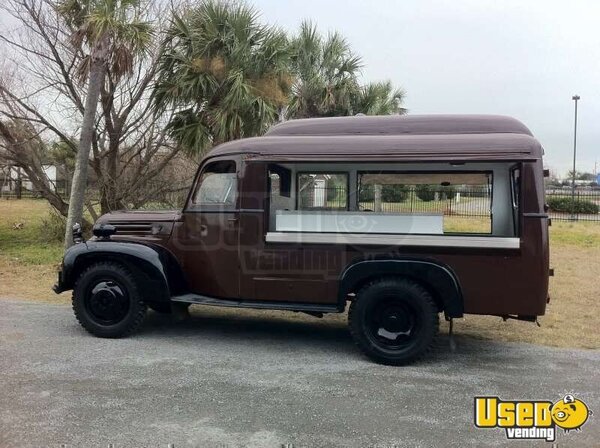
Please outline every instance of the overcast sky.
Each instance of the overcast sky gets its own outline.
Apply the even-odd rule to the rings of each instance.
[[[390,80],[407,91],[406,106],[411,113],[485,113],[510,115],[524,121],[546,149],[546,166],[565,174],[572,164],[574,103],[571,98],[574,93],[580,94],[577,170],[593,172],[596,159],[600,169],[600,1],[566,0],[560,1],[504,0],[500,1],[474,0],[432,1],[426,0],[284,0],[252,0],[266,21],[294,32],[304,18],[313,19],[322,31],[339,30],[365,62],[363,72],[365,80]]]

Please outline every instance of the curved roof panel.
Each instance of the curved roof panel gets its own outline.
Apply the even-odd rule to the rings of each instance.
[[[542,149],[538,141],[530,135],[522,133],[490,133],[472,134],[394,135],[289,135],[259,137],[237,140],[218,146],[209,153],[209,157],[239,154],[246,154],[250,157],[276,161],[294,160],[311,161],[338,160],[391,161],[432,161],[436,160],[453,161],[527,160],[541,159]]]
[[[449,134],[492,134],[506,133],[532,135],[531,131],[521,122],[511,117],[496,115],[406,115],[402,116],[394,115],[392,116],[363,116],[318,118],[291,120],[274,126],[267,132],[265,136],[300,135],[424,135]]]

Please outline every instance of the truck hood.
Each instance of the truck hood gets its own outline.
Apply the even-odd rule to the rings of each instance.
[[[181,216],[181,211],[177,210],[162,210],[158,211],[140,210],[131,211],[123,210],[111,212],[101,216],[97,221],[97,223],[109,223],[114,224],[120,222],[136,222],[140,221],[161,222],[172,222],[178,220]]]
[[[117,231],[113,237],[118,239],[122,237],[130,238],[157,239],[161,239],[168,238],[172,231],[174,222],[181,218],[181,212],[177,210],[153,211],[139,210],[137,211],[115,211],[101,216],[96,222],[96,224],[110,224],[115,226]]]

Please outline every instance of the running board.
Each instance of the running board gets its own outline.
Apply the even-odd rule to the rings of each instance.
[[[212,306],[260,309],[292,311],[314,313],[337,313],[344,312],[335,305],[312,304],[308,303],[280,302],[251,301],[247,300],[231,300],[214,298],[195,294],[185,294],[171,297],[172,302],[207,305]]]

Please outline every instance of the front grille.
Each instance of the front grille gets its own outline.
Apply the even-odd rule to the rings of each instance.
[[[128,222],[126,223],[112,223],[116,229],[116,235],[152,235],[152,222]]]

